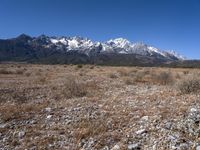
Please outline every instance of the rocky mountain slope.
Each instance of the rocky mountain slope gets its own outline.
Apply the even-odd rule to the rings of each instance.
[[[126,39],[120,38],[115,39],[104,42],[94,42],[87,38],[77,37],[50,37],[43,35],[36,37],[31,37],[27,35],[23,34],[13,39],[0,40],[0,61],[22,61],[31,62],[54,63],[84,63],[116,65],[139,65],[156,64],[165,63],[171,61],[183,60],[185,58],[172,51],[163,51],[157,48],[148,45],[143,43],[132,43]]]

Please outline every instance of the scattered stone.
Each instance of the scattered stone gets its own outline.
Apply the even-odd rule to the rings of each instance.
[[[181,143],[179,147],[180,150],[188,150],[189,149],[189,145],[186,143]]]
[[[137,144],[129,144],[128,146],[128,150],[140,150],[141,148],[139,144],[140,143],[135,143]]]
[[[149,120],[149,116],[143,116],[141,119],[142,122],[147,122]]]
[[[51,112],[52,109],[50,107],[46,107],[48,108],[45,108],[46,113],[47,112]]]
[[[106,146],[105,147],[100,150],[109,150],[109,148],[110,147]]]
[[[165,122],[164,128],[170,130],[172,126],[172,123],[171,122],[167,122],[166,124]]]
[[[0,130],[2,128],[6,128],[7,126],[7,124],[0,124]]]
[[[120,146],[119,145],[115,145],[111,150],[120,150]]]
[[[197,109],[196,108],[192,108],[191,107],[190,112],[194,113],[192,112],[197,112]]]
[[[135,133],[139,135],[140,134],[146,133],[148,131],[146,129],[142,129],[135,132]]]
[[[196,150],[200,150],[200,146],[199,144],[196,148]]]
[[[25,131],[21,131],[18,133],[18,136],[21,140],[25,135],[26,134]]]
[[[52,117],[52,115],[48,115],[47,118],[47,119],[51,119]]]

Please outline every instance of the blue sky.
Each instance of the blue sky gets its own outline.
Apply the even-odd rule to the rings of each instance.
[[[61,36],[80,36],[87,37],[95,41],[105,41],[112,38],[124,37],[133,42],[143,42],[165,50],[174,50],[183,55],[189,58],[200,59],[200,0],[0,0],[0,38],[8,38],[15,37],[22,33],[28,34],[32,36],[37,36],[43,34]]]

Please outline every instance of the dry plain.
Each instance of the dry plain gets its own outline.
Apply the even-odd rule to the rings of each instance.
[[[0,64],[0,150],[19,150],[23,149],[32,150],[44,149],[89,150],[124,150],[128,149],[137,150],[169,150],[173,149],[182,150],[200,150],[200,96],[199,92],[200,86],[200,79],[199,81],[200,70],[196,69],[167,68],[135,67],[118,67],[83,65],[44,65],[22,64]]]

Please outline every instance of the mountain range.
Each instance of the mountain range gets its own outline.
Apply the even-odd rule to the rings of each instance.
[[[181,61],[185,59],[184,57],[180,55],[173,51],[164,51],[149,45],[140,42],[134,43],[122,38],[112,39],[105,42],[94,42],[88,38],[78,37],[61,37],[51,36],[42,35],[37,37],[33,37],[23,34],[15,38],[7,39],[0,39],[0,62],[7,61],[16,61],[32,63],[62,64],[81,64],[79,63],[88,64],[113,65],[130,65],[149,66],[153,66],[170,63],[176,61]]]

